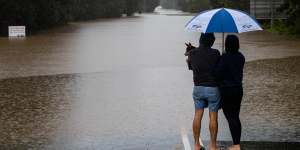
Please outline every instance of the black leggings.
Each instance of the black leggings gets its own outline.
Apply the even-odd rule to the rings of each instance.
[[[229,124],[229,126],[234,145],[240,144],[241,134],[242,127],[241,126],[240,118],[239,118],[241,103],[243,95],[243,88],[241,87],[230,87],[226,88],[221,88],[221,94],[223,103],[222,106],[223,111],[226,118]]]

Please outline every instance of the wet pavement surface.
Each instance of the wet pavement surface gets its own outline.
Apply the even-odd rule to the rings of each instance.
[[[181,130],[185,129],[191,142],[191,124],[193,112],[193,104],[191,95],[192,85],[192,74],[187,70],[184,55],[184,41],[197,42],[199,34],[186,32],[182,29],[184,25],[192,16],[173,16],[149,14],[131,18],[111,19],[80,23],[73,23],[65,27],[52,30],[24,39],[14,39],[0,38],[0,149],[129,149],[183,149]],[[241,114],[243,126],[243,141],[290,142],[300,142],[300,101],[299,90],[300,84],[299,57],[292,57],[286,59],[248,62],[245,72],[245,97]],[[243,52],[248,61],[300,55],[300,41],[264,32],[254,32],[240,35]],[[294,149],[300,143],[265,143],[245,142],[245,149],[258,149],[255,145],[267,149]],[[231,141],[226,121],[220,111],[219,130],[219,137],[220,141]],[[209,139],[208,126],[206,113],[203,123],[202,137],[205,141]],[[217,35],[216,49],[220,47],[220,35]],[[226,142],[220,145],[229,145]]]

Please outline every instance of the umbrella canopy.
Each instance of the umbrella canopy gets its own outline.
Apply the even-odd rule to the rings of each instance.
[[[263,30],[256,20],[249,15],[245,12],[238,10],[231,9],[225,8],[218,8],[220,9],[215,9],[207,11],[202,12],[193,18],[185,27],[186,30],[199,32],[208,33],[225,33],[223,32],[232,33],[239,33],[248,32],[252,31]]]

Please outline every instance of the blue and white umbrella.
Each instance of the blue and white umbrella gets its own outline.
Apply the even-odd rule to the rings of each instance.
[[[218,8],[220,9],[215,9],[202,12],[193,18],[185,27],[186,30],[199,32],[206,33],[223,33],[223,51],[224,49],[224,33],[239,33],[248,32],[252,31],[263,30],[255,18],[252,17],[245,12],[238,10],[231,9],[225,8]]]
[[[233,33],[240,33],[252,31],[262,30],[262,29],[256,20],[246,13],[239,10],[230,9],[224,8],[218,8],[220,9],[215,9],[207,11],[202,12],[196,16],[186,25],[186,29],[192,31],[207,33],[215,33],[213,32],[220,33],[226,32]]]

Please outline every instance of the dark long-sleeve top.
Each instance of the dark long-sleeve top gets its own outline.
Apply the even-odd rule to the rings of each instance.
[[[220,57],[220,53],[218,50],[207,47],[201,46],[199,47],[194,49],[190,51],[189,56],[189,60],[193,73],[194,86],[199,86],[216,87],[217,85],[217,83],[214,76],[213,75],[213,71],[218,62]]]
[[[242,86],[243,75],[243,71],[245,62],[245,58],[243,54],[239,52],[230,52],[222,55],[214,71],[214,75],[220,87],[231,87]]]

